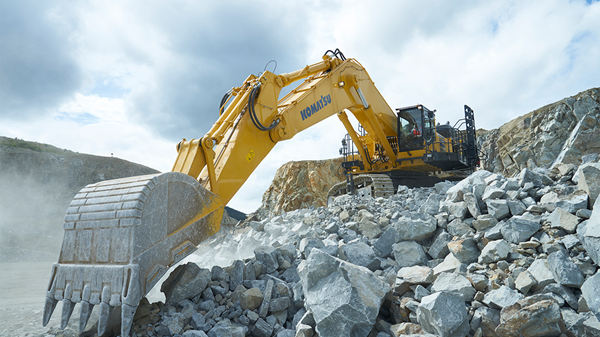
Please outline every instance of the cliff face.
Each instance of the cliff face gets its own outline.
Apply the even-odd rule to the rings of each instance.
[[[288,162],[279,168],[270,186],[263,195],[262,200],[262,204],[256,213],[260,218],[264,218],[293,210],[303,208],[327,206],[327,194],[330,188],[335,184],[345,179],[345,176],[336,174],[343,158],[336,159],[309,161]]]
[[[502,174],[509,177],[526,167],[532,169],[536,167],[551,168],[561,163],[580,165],[582,155],[600,153],[600,88],[593,88],[548,105],[513,120],[496,129],[489,131],[478,131],[478,141],[480,148],[487,154],[487,158],[482,158],[482,165],[484,169]]]

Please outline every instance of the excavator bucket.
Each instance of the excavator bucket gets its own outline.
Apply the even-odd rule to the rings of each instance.
[[[79,330],[83,332],[94,306],[99,306],[100,314],[97,333],[101,336],[106,332],[108,317],[114,307],[121,306],[121,336],[128,336],[139,301],[149,292],[169,267],[193,252],[198,244],[218,231],[225,207],[219,197],[201,186],[195,179],[182,173],[169,172],[100,182],[86,186],[75,197],[67,210],[64,226],[65,233],[58,263],[54,264],[48,286],[42,324],[46,326],[58,302],[62,300],[62,311],[61,328],[65,329],[76,303],[81,303]]]

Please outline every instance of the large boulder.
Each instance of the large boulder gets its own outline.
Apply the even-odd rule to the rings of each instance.
[[[428,259],[423,247],[415,241],[402,241],[393,245],[393,251],[396,263],[400,268],[404,267],[408,267],[416,265],[422,265],[426,263]]]
[[[547,259],[548,266],[556,282],[564,286],[578,288],[584,283],[584,277],[577,265],[570,260],[568,256],[562,249],[549,255]]]
[[[583,244],[583,245],[591,259],[597,264],[595,265],[600,265],[600,202],[600,198],[596,200],[594,210],[589,220],[582,222],[577,228],[577,235],[579,239]]]
[[[424,330],[437,336],[446,337],[463,337],[467,335],[470,329],[468,316],[464,301],[460,295],[456,293],[448,292],[443,291],[427,296],[422,299],[417,311],[417,318],[419,323]]]
[[[398,240],[403,241],[420,241],[432,237],[437,227],[437,220],[432,216],[428,214],[411,212],[402,215],[394,225],[398,232]]]
[[[594,313],[598,320],[600,320],[600,273],[588,278],[581,287],[582,295],[585,299],[588,306],[590,310]]]
[[[559,305],[555,301],[549,300],[544,300],[521,308],[518,304],[515,312],[509,318],[504,317],[503,322],[497,327],[495,331],[498,337],[528,336],[557,336],[561,335],[561,325],[565,325],[564,324]]]
[[[191,299],[201,293],[207,286],[211,279],[211,271],[200,267],[194,263],[190,262],[189,263],[180,265],[173,271],[162,285],[161,290],[165,295],[167,305],[173,305],[185,299]]]
[[[589,197],[589,202],[592,206],[596,201],[600,193],[600,163],[593,163],[595,164],[581,165],[583,166],[579,171],[578,188],[586,192]]]
[[[305,298],[305,306],[312,315],[316,324],[316,331],[321,337],[338,336],[368,336],[376,320],[382,302],[387,293],[391,290],[390,286],[375,276],[366,268],[354,265],[329,255],[315,248],[307,260],[301,262],[298,269]]]
[[[526,241],[542,227],[538,222],[519,216],[515,216],[506,221],[506,222],[501,229],[502,236],[506,241],[519,244],[518,243]]]

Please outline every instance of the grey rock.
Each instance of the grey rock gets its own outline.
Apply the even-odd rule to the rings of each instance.
[[[476,196],[472,193],[465,193],[463,197],[466,205],[469,211],[469,212],[473,218],[477,218],[482,214]]]
[[[277,333],[276,337],[294,337],[296,336],[296,332],[295,330],[287,329],[282,329]]]
[[[182,337],[207,337],[207,335],[203,332],[205,331],[197,330],[188,330],[182,334]]]
[[[397,263],[399,268],[425,264],[428,259],[424,250],[421,245],[414,241],[403,241],[393,245],[393,251],[396,263]]]
[[[414,291],[415,295],[414,297],[416,301],[421,301],[423,297],[427,296],[431,294],[427,289],[420,285],[417,285]]]
[[[576,336],[584,336],[584,327],[583,322],[587,319],[587,315],[583,314],[579,314],[574,310],[569,308],[563,307],[561,310],[561,314],[563,318],[566,328],[570,331]]]
[[[488,214],[480,215],[477,219],[472,222],[472,226],[478,231],[482,231],[495,226],[498,222],[498,220],[492,216]]]
[[[431,268],[424,266],[413,266],[411,267],[405,267],[400,269],[397,273],[397,278],[402,279],[412,285],[418,284],[421,285],[428,285],[432,283],[434,279],[433,272]]]
[[[534,187],[541,187],[543,183],[543,179],[541,175],[532,171],[527,168],[523,168],[517,177],[519,185],[519,186],[524,187],[526,183],[532,183]]]
[[[261,246],[255,249],[254,252],[257,261],[262,263],[266,269],[264,272],[269,273],[276,271],[279,267],[278,259],[277,256],[279,252],[273,247]]]
[[[392,251],[392,245],[396,243],[398,237],[398,233],[396,229],[391,227],[384,232],[382,234],[376,241],[373,246],[373,250],[377,256],[384,258],[388,257]]]
[[[444,231],[439,234],[431,245],[429,249],[428,253],[431,257],[435,259],[442,258],[449,254],[449,250],[447,244],[452,241],[453,236],[445,231]]]
[[[577,227],[579,223],[579,218],[576,216],[557,206],[548,218],[551,224],[551,228],[557,228],[562,229],[571,234],[575,232]]]
[[[461,220],[465,218],[468,210],[467,204],[463,201],[459,201],[461,202],[455,202],[449,203],[447,207],[448,211],[449,214]]]
[[[450,337],[462,337],[467,335],[470,329],[469,324],[469,319],[464,302],[459,294],[447,292],[438,292],[423,298],[417,310],[417,319],[422,328],[426,331],[437,336]]]
[[[593,210],[585,209],[581,209],[577,211],[575,215],[579,217],[584,219],[588,219],[591,217],[592,211]]]
[[[268,313],[272,296],[273,293],[274,283],[272,279],[268,279],[265,289],[263,293],[263,300],[258,311],[259,316],[262,318],[266,318],[266,317]]]
[[[317,248],[322,249],[325,245],[323,241],[323,240],[316,238],[308,238],[308,237],[302,239],[299,244],[299,249],[302,254],[303,254],[304,258],[308,257],[313,248]]]
[[[278,297],[280,298],[271,299],[270,307],[270,311],[273,312],[281,311],[286,309],[290,306],[291,302],[289,297]]]
[[[244,262],[240,260],[236,260],[233,264],[233,269],[232,267],[231,274],[229,284],[231,292],[232,291],[234,291],[238,285],[241,285],[244,280]]]
[[[248,328],[237,324],[233,324],[228,321],[224,320],[217,323],[214,326],[207,334],[210,337],[241,337],[245,336],[245,329]]]
[[[586,192],[581,190],[578,190],[568,195],[561,198],[556,202],[556,207],[560,207],[569,212],[574,214],[580,209],[588,209],[588,200],[589,198]]]
[[[560,250],[550,254],[547,259],[548,266],[556,282],[567,287],[573,287],[580,288],[584,281],[584,276],[577,266],[567,256],[564,251]]]
[[[518,275],[515,281],[515,288],[525,295],[528,293],[531,288],[537,284],[537,280],[527,271],[525,270]]]
[[[358,226],[359,232],[363,234],[366,238],[373,239],[377,237],[381,234],[381,230],[378,224],[377,224],[372,221],[366,219],[368,218],[364,218],[359,221]]]
[[[560,327],[563,322],[559,305],[552,300],[546,300],[522,308],[515,313],[499,325],[496,329],[496,334],[500,337],[525,336],[558,336],[562,333]]]
[[[534,221],[521,216],[515,216],[506,221],[506,223],[501,228],[501,232],[503,237],[506,241],[514,243],[518,243],[526,241],[542,227],[538,222]]]
[[[490,199],[486,201],[486,203],[488,209],[488,213],[498,220],[501,220],[510,216],[510,211],[507,200],[501,199]]]
[[[211,279],[211,270],[200,268],[195,264],[190,262],[179,266],[173,271],[162,285],[161,290],[165,295],[167,305],[173,305],[185,299],[191,299],[200,294],[206,287]]]
[[[518,292],[518,291],[510,289],[509,287],[503,285],[498,289],[493,290],[485,294],[482,302],[492,308],[500,310],[501,309],[512,305],[523,299],[523,295]]]
[[[534,287],[534,291],[540,289],[544,287],[548,284],[554,282],[554,277],[551,272],[545,259],[537,259],[531,264],[527,270],[530,274],[534,277],[538,284]]]
[[[527,208],[523,202],[519,200],[507,200],[507,203],[509,207],[510,212],[513,216],[517,215],[521,215],[525,212]]]
[[[427,239],[433,236],[434,233],[437,228],[437,220],[432,216],[428,214],[411,212],[403,214],[394,225],[398,232],[398,240],[403,241],[419,241]]]
[[[252,334],[257,337],[271,337],[271,336],[273,332],[273,327],[260,317],[255,324],[252,330]]]
[[[600,265],[600,202],[597,200],[594,205],[594,210],[589,220],[583,222],[578,226],[577,230],[577,234],[579,239],[582,243],[588,254],[593,261],[596,265]]]
[[[447,244],[449,250],[461,263],[468,264],[476,262],[479,256],[480,252],[476,242],[471,238],[467,238],[453,241]]]
[[[296,337],[312,337],[314,334],[313,328],[311,326],[304,324],[298,324],[298,326],[296,328]]]
[[[574,247],[580,243],[579,239],[574,235],[568,235],[564,237],[563,237],[560,241],[565,247],[568,251],[569,250]]]
[[[581,287],[582,295],[584,297],[587,304],[592,313],[600,320],[600,273],[598,273],[591,277],[587,278]]]
[[[431,290],[434,293],[443,291],[454,292],[459,293],[464,301],[471,301],[476,292],[470,281],[463,275],[456,273],[452,273],[442,272],[436,279],[432,285]]]
[[[585,337],[590,336],[600,336],[600,322],[597,318],[596,316],[592,316],[583,322],[584,330],[584,335]]]
[[[489,241],[482,251],[478,259],[478,263],[483,264],[487,264],[495,262],[506,259],[511,250],[510,244],[504,240]]]
[[[578,301],[577,296],[574,295],[570,288],[560,285],[556,283],[551,283],[544,288],[544,292],[548,293],[549,292],[556,294],[562,297],[567,304],[577,311],[578,308]]]
[[[229,274],[223,268],[219,266],[213,266],[211,270],[211,280],[220,282],[223,281],[229,282],[229,278],[230,278]]]
[[[600,163],[596,163],[594,164],[582,165],[582,167],[578,170],[579,176],[577,184],[579,189],[585,191],[588,195],[590,204],[593,205],[596,201],[600,193]]]
[[[497,187],[489,186],[485,189],[484,193],[481,198],[484,202],[490,199],[501,199],[505,194],[505,190],[502,189]]]
[[[453,202],[462,201],[464,193],[474,193],[477,198],[480,199],[484,191],[487,184],[485,183],[484,179],[492,175],[492,173],[488,171],[484,170],[478,170],[473,173],[468,177],[462,180],[455,185],[449,188],[446,193],[447,197],[447,200],[452,200]]]
[[[456,219],[452,221],[447,225],[447,230],[451,235],[456,236],[462,236],[468,233],[473,233],[474,231],[473,229],[464,222],[459,219]]]
[[[357,241],[359,242],[352,242],[341,247],[346,257],[348,262],[361,266],[369,268],[372,272],[379,268],[380,262],[377,258],[376,254],[370,246],[363,242]]]
[[[305,306],[311,312],[316,324],[316,332],[322,337],[346,335],[359,336],[367,336],[375,323],[382,301],[390,289],[388,285],[372,274],[368,269],[351,264],[324,253],[317,249],[312,252],[307,260],[302,262],[298,268],[305,295]]]

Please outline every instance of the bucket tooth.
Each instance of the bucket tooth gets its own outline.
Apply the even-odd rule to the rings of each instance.
[[[48,297],[46,297],[44,309],[43,320],[43,326],[45,327],[48,323],[49,319],[51,318],[52,314],[55,309],[58,302],[58,300]]]
[[[80,335],[84,330],[90,317],[90,315],[93,309],[94,305],[93,305],[86,301],[82,301],[81,303],[80,310],[79,331]]]
[[[61,329],[65,329],[67,325],[73,311],[75,305],[72,301],[68,299],[64,299],[63,302],[62,312],[61,323]]]
[[[112,310],[112,308],[108,303],[102,302],[100,305],[100,312],[98,324],[98,334],[99,336],[103,336],[105,334],[107,326],[109,316]]]
[[[121,336],[129,336],[129,333],[133,323],[133,319],[137,308],[136,307],[125,304],[123,304],[121,310],[121,316],[122,314],[121,321]]]
[[[63,326],[67,324],[73,305],[82,302],[80,325],[80,330],[84,328],[93,307],[100,305],[100,319],[97,332],[101,335],[107,330],[108,316],[113,308],[121,306],[123,329],[129,332],[138,303],[152,288],[171,266],[193,252],[200,243],[218,231],[224,210],[224,206],[219,196],[206,189],[193,177],[177,172],[157,174],[104,181],[86,186],[73,199],[65,217],[63,242],[58,263],[53,266],[48,288],[43,323],[47,324],[57,301],[63,300]]]

